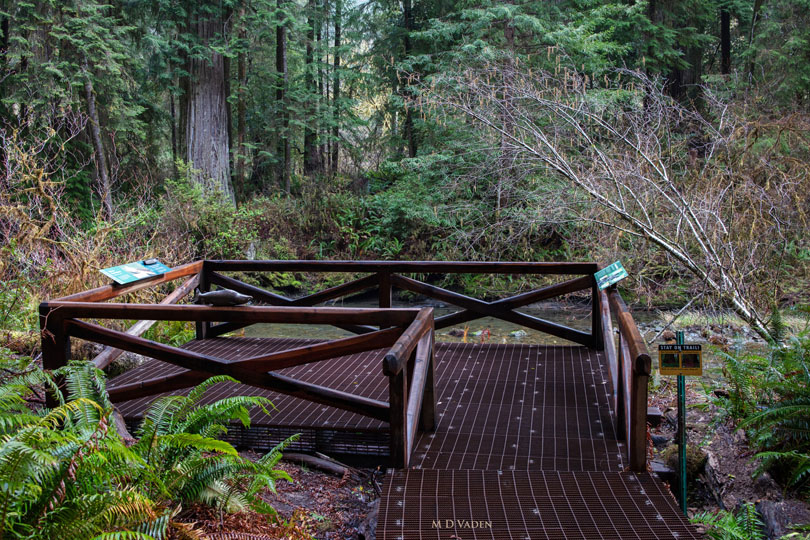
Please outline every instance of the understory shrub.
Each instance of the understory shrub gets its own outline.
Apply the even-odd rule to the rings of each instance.
[[[265,397],[232,397],[204,405],[200,399],[212,385],[232,379],[215,376],[185,395],[159,398],[148,408],[134,444],[128,446],[113,426],[112,407],[106,395],[104,375],[88,363],[76,363],[52,372],[44,371],[26,357],[17,357],[2,349],[0,389],[0,538],[59,538],[74,540],[109,538],[164,539],[174,532],[184,538],[200,538],[192,525],[176,520],[183,506],[198,501],[229,512],[249,509],[271,515],[275,511],[259,497],[260,490],[274,490],[277,480],[291,480],[285,472],[274,469],[286,442],[255,462],[240,456],[232,445],[219,439],[233,419],[249,426],[249,410],[257,406],[266,413],[271,404]],[[58,404],[53,408],[44,407],[46,390],[55,394]]]

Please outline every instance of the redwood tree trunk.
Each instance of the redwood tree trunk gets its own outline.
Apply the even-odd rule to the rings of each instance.
[[[318,123],[318,130],[320,141],[318,148],[318,159],[323,171],[326,166],[326,144],[324,143],[328,138],[324,120],[328,102],[326,95],[329,90],[325,87],[324,78],[325,80],[323,67],[325,62],[324,56],[323,37],[323,27],[328,24],[328,4],[326,0],[319,1],[319,11],[320,11],[316,33],[318,66],[317,73],[319,98],[318,99],[319,109],[321,113]]]
[[[332,146],[330,163],[332,176],[337,175],[339,154],[339,146],[340,104],[339,105],[340,93],[340,74],[339,72],[341,60],[340,50],[341,39],[342,0],[336,0],[335,4],[334,37],[334,68],[333,101],[334,121],[332,129]]]
[[[727,6],[723,6],[720,11],[721,27],[721,74],[730,74],[731,70],[731,48],[730,25],[730,13]]]
[[[237,59],[237,77],[238,81],[237,98],[237,144],[235,160],[236,176],[236,186],[234,186],[240,197],[244,197],[247,192],[245,163],[247,149],[245,148],[246,140],[246,92],[247,78],[246,55],[244,51],[239,51]],[[244,27],[244,19],[245,13],[244,8],[240,8],[240,22],[241,26],[239,32],[241,38],[246,40],[246,31]]]
[[[281,121],[282,125],[280,145],[280,151],[282,155],[282,162],[280,170],[280,180],[286,192],[291,193],[291,161],[289,135],[289,118],[286,100],[287,78],[287,49],[286,28],[285,24],[278,24],[276,31],[276,68],[278,79],[278,85],[276,95],[277,103],[281,112]],[[283,0],[277,0],[277,7],[280,12],[283,7]]]
[[[308,0],[308,27],[306,45],[306,70],[305,74],[306,92],[310,96],[307,102],[307,120],[304,137],[304,176],[311,176],[319,172],[320,167],[317,140],[318,95],[317,90],[315,60],[315,29],[318,24],[319,16],[317,12],[317,5],[315,0]]]
[[[225,64],[223,55],[211,51],[209,58],[189,58],[189,69],[188,94],[185,100],[185,134],[184,138],[186,159],[191,165],[194,171],[192,178],[203,187],[206,192],[220,191],[229,201],[234,202],[234,196],[230,179],[228,106],[225,79]],[[194,21],[192,30],[196,32],[201,44],[206,47],[222,29],[223,24],[219,17],[213,16],[206,19],[198,19]]]

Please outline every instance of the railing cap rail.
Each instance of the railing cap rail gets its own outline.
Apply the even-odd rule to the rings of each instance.
[[[41,316],[46,317],[56,313],[58,318],[73,318],[124,319],[182,321],[206,321],[217,322],[225,319],[236,322],[262,322],[326,324],[340,323],[347,324],[379,324],[397,326],[410,325],[420,312],[418,308],[367,308],[319,307],[242,306],[226,307],[190,304],[176,305],[50,301],[40,303],[39,310]]]
[[[420,309],[418,314],[413,321],[394,344],[385,356],[383,360],[383,373],[387,376],[395,376],[399,374],[420,340],[426,332],[433,330],[434,323],[433,314],[433,308],[429,307]]]

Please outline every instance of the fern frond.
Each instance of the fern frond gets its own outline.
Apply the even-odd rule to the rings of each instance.
[[[250,424],[249,409],[257,407],[269,414],[267,407],[273,407],[271,400],[261,396],[234,396],[219,400],[213,403],[200,406],[189,412],[180,424],[182,429],[192,432],[200,432],[204,427],[213,423],[223,424],[233,419],[237,419],[247,428]]]
[[[185,406],[180,412],[183,413],[197,406],[205,393],[208,389],[217,384],[225,382],[229,382],[238,383],[239,381],[229,376],[223,375],[217,375],[209,378],[192,389],[187,396]]]
[[[122,531],[118,532],[106,532],[92,538],[92,540],[155,540],[155,537],[144,533],[132,531]]]
[[[738,513],[722,510],[715,513],[709,512],[700,513],[691,518],[690,522],[703,525],[707,528],[706,533],[707,537],[717,540],[765,540],[762,529],[763,525],[759,519],[754,504],[748,503],[742,507]]]
[[[177,433],[162,435],[157,438],[157,444],[164,445],[174,448],[187,448],[191,447],[198,451],[207,452],[216,452],[234,456],[238,456],[238,452],[230,443],[215,439],[205,437],[191,433]]]

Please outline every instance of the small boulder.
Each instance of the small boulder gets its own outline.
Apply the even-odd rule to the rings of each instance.
[[[670,438],[663,435],[653,434],[652,433],[651,438],[653,445],[657,448],[664,448],[670,444],[671,440]]]
[[[789,520],[782,507],[782,503],[768,500],[761,500],[756,503],[756,509],[759,514],[764,526],[763,531],[768,539],[775,539],[780,538],[789,532],[787,527]]]

